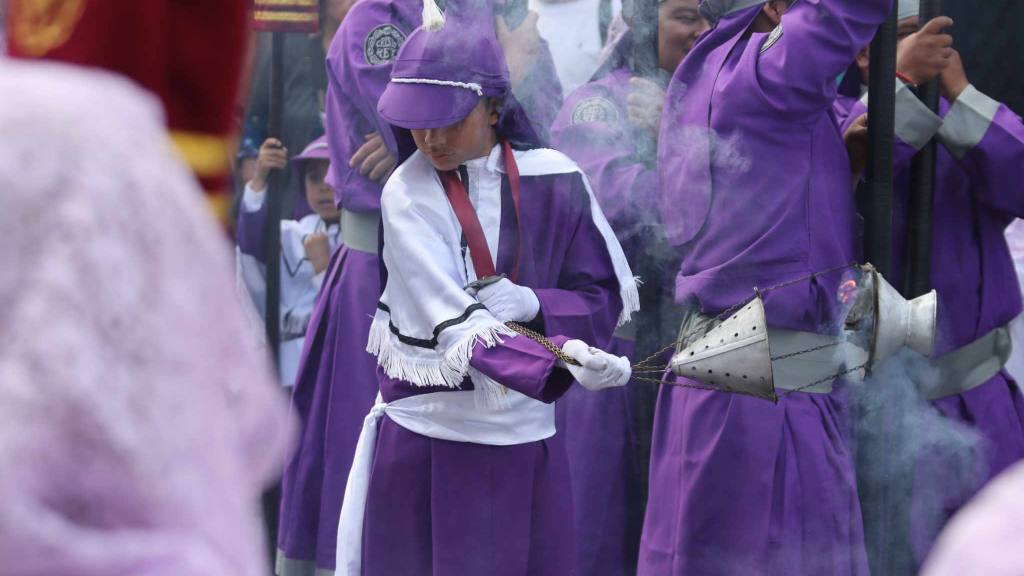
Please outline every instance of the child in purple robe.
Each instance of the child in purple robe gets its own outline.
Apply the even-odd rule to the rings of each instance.
[[[333,198],[334,192],[324,181],[329,161],[326,139],[322,137],[313,142],[299,155],[292,159],[297,188],[300,183],[307,203],[315,211],[299,220],[281,220],[281,263],[280,318],[281,340],[278,356],[279,375],[282,386],[291,387],[294,383],[307,325],[332,252],[337,248],[340,238],[337,209]],[[266,189],[266,171],[261,167],[245,186],[239,215],[237,236],[239,273],[258,310],[263,310],[266,292],[264,234],[267,216],[265,203]],[[265,158],[283,150],[274,146],[280,142],[270,139],[261,147],[261,163],[266,164]]]
[[[382,196],[384,288],[370,332],[368,350],[377,357],[381,396],[365,422],[346,490],[338,537],[338,573],[347,576],[405,574],[565,575],[574,573],[571,489],[563,444],[555,429],[554,403],[575,380],[592,390],[625,385],[630,375],[629,362],[582,343],[607,346],[613,330],[637,309],[636,285],[625,258],[582,173],[565,155],[542,147],[513,95],[499,45],[486,21],[460,16],[444,23],[427,21],[403,45],[377,110],[394,127],[403,162],[387,182]],[[551,338],[527,337],[509,321]],[[576,358],[580,366],[558,360]]]
[[[378,118],[377,102],[389,80],[393,60],[409,34],[421,23],[421,0],[363,0],[352,5],[332,43],[327,58],[326,132],[332,162],[326,181],[334,187],[340,213],[342,247],[334,253],[310,321],[292,400],[300,425],[300,442],[294,458],[288,463],[282,483],[278,572],[279,576],[304,576],[334,569],[337,524],[345,483],[363,418],[372,405],[378,388],[373,357],[365,352],[370,323],[381,290],[378,248],[379,216],[381,185],[395,163],[398,150],[388,126]],[[513,70],[513,92],[519,97],[530,121],[537,127],[548,127],[561,102],[561,92],[546,45],[538,38],[536,27],[524,24],[509,32],[502,29],[503,48]],[[466,9],[493,19],[504,9],[499,2],[483,2]]]
[[[642,312],[632,323],[617,331],[610,352],[643,359],[664,349],[678,334],[680,316],[675,313],[669,280],[679,260],[664,240],[657,212],[657,172],[654,165],[665,83],[708,25],[698,11],[698,0],[663,0],[658,6],[658,70],[653,78],[644,77],[631,65],[635,39],[629,30],[619,38],[594,78],[568,96],[551,130],[553,145],[576,161],[586,173],[633,270],[644,280],[640,290]],[[556,407],[560,432],[565,435],[575,499],[578,574],[593,576],[625,574],[635,570],[642,521],[645,474],[650,441],[649,433],[657,387],[640,384],[594,396],[579,388],[570,389]],[[623,12],[634,13],[628,0]]]
[[[901,0],[899,28],[902,36],[898,68],[905,79],[921,84],[938,75],[942,98],[938,116],[922,104],[903,80],[897,87],[897,135],[893,230],[894,278],[901,278],[905,257],[911,158],[933,137],[939,141],[936,165],[930,280],[939,297],[939,327],[933,364],[936,378],[920,378],[920,392],[945,417],[979,432],[981,471],[962,482],[951,482],[943,471],[955,469],[962,460],[961,454],[923,453],[918,463],[912,500],[911,539],[917,562],[923,562],[942,526],[984,483],[1024,457],[1024,399],[1016,382],[1004,368],[1011,352],[1009,323],[1021,313],[1021,295],[1016,270],[1003,232],[1015,219],[1024,216],[1024,201],[1019,184],[1024,176],[1024,122],[1008,108],[978,91],[968,80],[958,53],[949,47],[953,39],[942,30],[953,22],[942,16],[918,29],[919,4],[915,1]],[[851,96],[840,97],[835,107],[845,127],[867,111],[867,93],[859,101]],[[856,59],[863,82],[868,80],[867,48]]]
[[[835,79],[873,35],[892,7],[892,0],[702,0],[701,11],[715,26],[701,37],[676,72],[668,88],[658,146],[659,208],[668,241],[678,247],[681,263],[675,283],[676,303],[703,317],[715,316],[752,296],[754,288],[796,281],[791,286],[764,294],[770,336],[814,342],[839,330],[837,289],[843,268],[859,257],[849,160],[831,107],[836,95]],[[853,461],[846,418],[846,395],[842,380],[817,380],[814,365],[793,359],[794,377],[775,379],[776,388],[789,391],[774,405],[759,399],[663,385],[659,394],[652,447],[650,490],[641,546],[639,573],[644,576],[755,574],[863,575],[868,572]],[[684,385],[687,380],[670,374],[666,377]]]

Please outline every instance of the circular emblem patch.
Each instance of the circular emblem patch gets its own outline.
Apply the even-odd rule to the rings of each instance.
[[[587,98],[579,102],[573,110],[571,121],[572,125],[588,123],[616,123],[619,119],[619,111],[613,102],[606,98],[598,96]]]
[[[367,63],[371,65],[379,65],[388,63],[394,60],[406,37],[398,28],[391,24],[383,24],[371,30],[364,41],[364,54]]]
[[[65,43],[72,34],[82,14],[84,7],[84,0],[16,0],[9,5],[9,27],[12,43],[21,54],[34,57],[42,56]]]

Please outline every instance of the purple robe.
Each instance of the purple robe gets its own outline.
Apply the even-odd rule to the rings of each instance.
[[[378,256],[344,247],[335,254],[309,324],[306,341],[292,403],[299,418],[300,440],[298,450],[286,468],[283,481],[279,536],[279,561],[286,564],[285,576],[334,569],[338,521],[346,481],[362,422],[374,401],[378,387],[374,358],[365,351],[372,316],[380,293]],[[393,154],[398,153],[393,134],[377,115],[377,103],[390,78],[391,67],[403,41],[420,24],[422,3],[408,0],[367,0],[356,3],[338,30],[328,53],[327,134],[332,161],[327,179],[335,189],[338,206],[352,212],[374,214],[380,211],[381,184],[365,177],[349,166],[349,160],[372,131],[380,133]],[[540,56],[520,101],[537,126],[547,126],[560,104],[561,92],[549,54]]]
[[[656,194],[657,173],[653,168],[653,145],[645,153],[634,144],[646,138],[627,122],[626,100],[631,73],[623,66],[580,87],[568,97],[551,129],[553,145],[576,161],[585,173],[634,270],[643,280],[641,313],[634,320],[637,336],[616,338],[608,351],[633,358],[639,336],[653,331],[649,339],[658,347],[673,339],[675,334],[662,335],[657,329],[658,305],[665,284],[643,267],[657,235]],[[634,396],[650,392],[635,387],[648,385],[635,383],[629,387],[595,395],[578,388],[571,389],[557,406],[559,432],[565,436],[573,482],[576,523],[578,574],[592,576],[632,573],[637,561],[641,523],[642,492],[638,432],[633,406],[642,400]]]
[[[681,247],[682,262],[676,282],[676,302],[713,315],[750,297],[755,286],[764,288],[855,261],[858,255],[849,162],[831,107],[836,94],[834,80],[872,36],[892,6],[891,0],[803,0],[792,5],[773,34],[746,34],[761,5],[727,16],[699,40],[670,83],[659,142],[659,200],[668,239]],[[755,398],[664,386],[658,398],[652,453],[650,490],[638,572],[646,576],[724,574],[787,574],[856,575],[868,572],[849,436],[845,390],[840,385],[830,394],[795,393],[781,398],[777,406]],[[829,333],[836,324],[836,274],[823,275],[765,295],[769,325],[794,330]]]
[[[343,246],[333,257],[307,330],[307,337],[292,400],[300,425],[300,446],[284,472],[279,530],[279,575],[313,574],[314,568],[333,572],[338,518],[346,480],[363,418],[376,397],[375,360],[365,350],[372,312],[380,292],[378,256]],[[335,190],[339,207],[354,212],[377,212],[381,185],[361,175],[347,163],[370,132],[379,131],[375,105],[389,79],[391,64],[402,40],[419,24],[419,6],[411,2],[372,1],[355,4],[336,35],[328,54],[327,135],[332,159],[328,178]]]
[[[431,439],[407,430],[385,417],[380,426],[365,514],[362,572],[368,576],[400,574],[433,575],[561,576],[575,574],[572,485],[561,432],[546,440],[511,446],[492,446]],[[575,337],[597,346],[607,346],[621,309],[618,283],[604,240],[591,219],[589,198],[578,173],[521,177],[522,198],[518,237],[522,240],[518,284],[533,288],[540,302],[540,316],[531,324],[559,345]],[[544,402],[552,402],[567,391],[573,380],[566,370],[555,370],[555,358],[537,342],[519,336],[489,349],[478,345],[470,365],[507,387]],[[498,272],[509,272],[514,264],[516,229],[514,210],[503,209],[497,264]],[[385,403],[416,394],[443,392],[446,388],[417,386],[387,376],[379,370],[381,391]],[[505,206],[511,202],[507,185],[503,190]],[[468,378],[461,389],[473,389]]]
[[[998,327],[1006,325],[1022,312],[1020,288],[1004,232],[1013,220],[1024,215],[1024,200],[1019,183],[1024,176],[1024,123],[1004,105],[982,101],[996,111],[986,131],[967,141],[938,146],[935,183],[930,283],[938,292],[939,305],[936,356],[941,356],[973,342]],[[986,382],[966,392],[932,401],[937,410],[952,420],[975,429],[981,436],[980,452],[982,467],[974,484],[953,487],[940,481],[941,470],[956,466],[959,455],[923,454],[918,464],[912,506],[912,542],[918,562],[924,561],[943,524],[985,483],[1024,456],[1024,400],[1015,380],[1004,370]],[[906,229],[910,188],[910,163],[917,150],[937,131],[940,140],[949,140],[934,115],[900,107],[898,113],[917,122],[900,121],[901,126],[927,126],[931,115],[935,123],[925,130],[910,130],[897,139],[893,227],[894,278],[902,278],[902,266],[906,257]],[[836,102],[836,110],[845,118],[844,127],[866,112],[865,102],[843,97]],[[974,114],[973,108],[952,106],[943,98],[939,112],[944,121],[954,125],[960,118]],[[977,92],[965,93],[967,102],[978,102]],[[942,509],[932,510],[937,499]]]

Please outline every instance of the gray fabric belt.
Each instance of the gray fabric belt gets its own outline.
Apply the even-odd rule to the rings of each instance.
[[[278,549],[277,553],[275,571],[276,576],[334,576],[336,571],[317,568],[313,561],[305,560],[299,560],[287,557],[282,550]]]
[[[1008,326],[1003,326],[995,329],[984,336],[965,346],[932,361],[932,365],[937,371],[938,377],[921,386],[922,392],[930,401],[964,393],[986,382],[998,374],[1009,359],[1012,349],[1012,343]]]
[[[371,254],[378,254],[378,234],[380,222],[380,212],[369,213],[353,212],[342,208],[340,219],[341,232],[344,245],[354,250]]]

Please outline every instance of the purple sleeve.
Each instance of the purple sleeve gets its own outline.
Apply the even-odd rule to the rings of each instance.
[[[266,259],[264,238],[268,217],[267,203],[263,202],[262,206],[256,211],[250,212],[242,208],[239,212],[236,230],[236,242],[241,253],[249,255],[264,263]]]
[[[946,116],[940,136],[945,146],[971,176],[973,190],[980,201],[992,208],[1016,217],[1024,217],[1024,197],[1020,183],[1024,177],[1024,124],[1020,118],[1004,105],[994,101],[971,87],[952,106]]]
[[[627,111],[607,90],[592,84],[581,87],[570,96],[552,127],[552,145],[575,161],[588,177],[605,215],[620,240],[626,242],[639,232],[646,222],[656,222],[657,172],[648,167],[637,154],[634,135],[626,118]],[[583,120],[582,108],[607,110],[604,119]]]
[[[382,185],[358,173],[358,169],[349,168],[349,160],[365,142],[366,135],[372,132],[381,133],[393,154],[396,150],[390,132],[381,125],[376,109],[377,103],[389,80],[393,59],[379,64],[369,64],[365,47],[367,39],[376,29],[387,29],[394,37],[403,36],[409,32],[393,22],[386,5],[378,2],[359,2],[350,11],[332,43],[327,60],[328,87],[326,96],[327,136],[331,158],[328,181],[339,194],[339,204],[346,208],[362,212],[378,210]]]
[[[540,318],[546,335],[560,335],[582,340],[591,345],[603,348],[608,346],[622,307],[618,283],[605,240],[591,218],[589,196],[584,187],[582,178],[576,175],[562,180],[573,187],[569,191],[580,208],[575,228],[569,236],[569,245],[565,251],[556,288],[538,288],[534,290],[540,303]]]
[[[568,370],[557,367],[557,362],[553,354],[537,342],[523,335],[508,339],[496,346],[488,348],[478,343],[469,362],[472,367],[507,387],[535,399],[549,403],[556,400],[567,391],[574,380]],[[550,339],[559,348],[569,339],[562,336],[555,336]]]
[[[554,120],[562,104],[563,98],[562,87],[556,73],[555,63],[545,40],[539,59],[522,83],[514,92],[514,96],[521,104],[536,132],[545,143],[549,138],[549,128]]]
[[[833,104],[836,93],[835,78],[848,68],[858,52],[871,41],[877,29],[892,9],[893,0],[799,0],[783,16],[781,25],[767,36],[755,35],[758,40],[757,80],[762,96],[776,110],[791,117],[817,119],[813,114]]]

